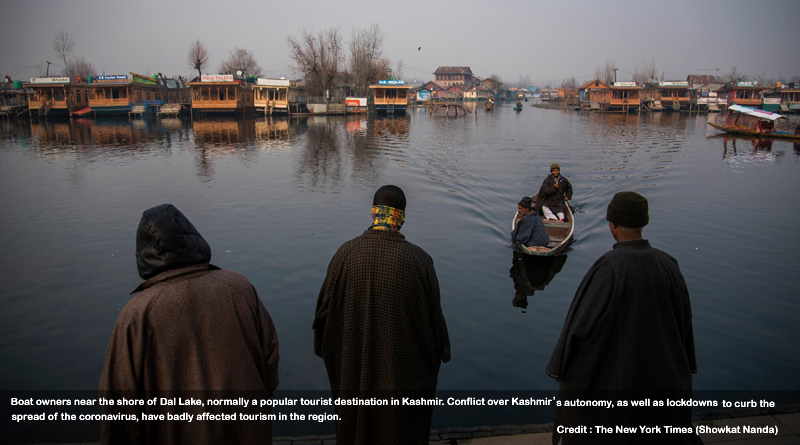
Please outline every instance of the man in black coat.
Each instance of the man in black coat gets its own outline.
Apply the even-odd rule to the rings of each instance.
[[[554,163],[550,167],[551,174],[544,180],[540,188],[535,208],[540,210],[545,219],[565,221],[565,216],[567,201],[571,200],[573,195],[573,189],[571,183],[562,175],[560,175],[560,166]]]
[[[692,398],[692,374],[697,372],[690,301],[687,287],[676,260],[665,252],[654,248],[642,236],[643,227],[649,223],[648,201],[636,192],[620,192],[615,195],[607,209],[610,230],[617,243],[594,263],[585,276],[576,293],[546,372],[561,383],[552,444],[563,438],[563,444],[634,443],[697,443],[698,435],[663,431],[663,425],[691,429],[691,407],[623,406],[619,400],[686,400]],[[661,434],[640,435],[616,434],[616,426],[625,427],[662,426]],[[610,401],[614,406],[588,405],[587,400]],[[596,428],[600,425],[610,428],[611,433],[603,434]],[[580,431],[580,427],[593,427],[595,435]],[[580,400],[578,406],[565,406],[566,401]]]

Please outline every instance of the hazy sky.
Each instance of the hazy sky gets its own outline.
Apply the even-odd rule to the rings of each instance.
[[[612,59],[619,69],[619,80],[628,80],[636,67],[653,59],[668,80],[684,80],[688,74],[727,74],[733,65],[749,77],[764,75],[770,78],[800,76],[800,25],[797,21],[800,2],[793,0],[743,1],[739,0],[601,1],[404,1],[302,0],[277,2],[244,0],[233,2],[198,0],[188,2],[140,0],[132,1],[81,1],[3,0],[0,33],[0,74],[23,80],[45,74],[46,60],[61,65],[52,48],[53,34],[60,28],[72,34],[77,43],[73,55],[83,55],[101,74],[154,73],[191,76],[194,72],[186,63],[189,43],[199,37],[210,53],[208,72],[216,72],[222,60],[237,46],[253,52],[267,77],[291,75],[286,36],[298,36],[303,28],[316,31],[337,26],[348,40],[354,27],[363,28],[377,22],[385,36],[384,53],[394,64],[402,58],[405,79],[432,80],[437,66],[470,66],[474,74],[483,78],[496,73],[509,82],[514,82],[526,74],[536,83],[552,82],[558,86],[564,78],[575,77],[579,82],[591,80],[597,67]]]

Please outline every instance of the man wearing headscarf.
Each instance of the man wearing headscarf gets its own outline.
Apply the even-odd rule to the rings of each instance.
[[[550,166],[550,174],[546,177],[541,186],[539,191],[535,208],[540,210],[545,219],[565,221],[565,216],[567,201],[571,200],[573,195],[573,189],[571,183],[564,176],[560,174],[560,165],[555,163]]]
[[[381,187],[375,194],[372,209],[373,224],[361,235],[343,244],[332,258],[319,294],[313,326],[315,337],[315,353],[324,359],[334,399],[359,400],[400,398],[431,399],[435,394],[440,363],[450,361],[450,346],[447,328],[441,309],[439,287],[432,259],[422,248],[408,242],[400,232],[405,217],[406,199],[400,187],[389,185]],[[383,406],[337,405],[336,435],[338,444],[428,444],[433,406]]]
[[[634,192],[618,192],[608,206],[606,218],[616,243],[611,250],[599,258],[587,272],[574,297],[561,334],[546,370],[549,375],[561,382],[553,438],[553,445],[563,438],[562,444],[633,443],[695,443],[699,436],[693,434],[651,434],[644,438],[640,435],[588,433],[574,427],[603,425],[616,431],[616,427],[662,426],[691,427],[691,407],[621,406],[619,400],[683,400],[692,398],[692,373],[697,373],[690,301],[687,287],[676,260],[665,252],[652,247],[642,236],[643,227],[649,223],[648,203],[644,196]],[[613,400],[614,408],[565,406],[567,400]]]
[[[112,399],[156,399],[157,404],[136,407],[112,406],[103,408],[113,414],[119,411],[150,415],[211,412],[215,414],[215,407],[163,406],[160,401],[180,397],[184,399],[202,395],[212,399],[231,391],[248,391],[240,395],[268,399],[278,384],[278,339],[272,320],[251,283],[242,275],[210,264],[211,252],[209,245],[185,216],[170,203],[147,209],[141,217],[136,236],[136,261],[139,275],[145,280],[131,293],[139,293],[128,302],[119,314],[111,337],[99,386],[100,397]],[[208,443],[272,443],[271,422],[267,420],[145,421],[138,422],[102,421],[101,443],[149,444]]]

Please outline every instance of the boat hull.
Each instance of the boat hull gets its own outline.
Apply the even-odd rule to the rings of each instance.
[[[772,133],[758,132],[748,129],[740,127],[731,127],[709,122],[708,125],[731,134],[738,134],[750,136],[756,136],[760,138],[764,137],[784,139],[795,140],[800,140],[800,134],[783,133],[777,132]]]
[[[516,248],[524,254],[538,256],[552,256],[565,252],[573,240],[574,228],[574,216],[569,204],[567,204],[565,215],[567,222],[554,221],[544,220],[545,229],[550,237],[552,243],[547,248],[541,247],[527,247],[521,244],[514,245]],[[519,214],[515,213],[512,223],[512,231],[513,231],[519,218]],[[533,202],[536,202],[538,196],[532,196]]]

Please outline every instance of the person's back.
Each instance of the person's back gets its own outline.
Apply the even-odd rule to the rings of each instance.
[[[247,395],[267,399],[278,384],[278,340],[272,320],[246,277],[234,272],[221,270],[210,263],[210,247],[183,214],[172,205],[163,205],[145,211],[137,231],[137,266],[140,276],[146,280],[132,292],[142,292],[132,298],[121,311],[110,340],[99,388],[101,397],[114,399],[137,397],[158,398],[158,403],[141,407],[104,407],[111,413],[131,411],[151,415],[174,413],[174,407],[162,405],[160,400],[174,397],[191,398],[218,398],[234,391],[247,391]],[[234,441],[271,443],[271,425],[270,421],[254,422],[180,421],[102,422],[101,443],[224,443]],[[193,416],[205,412],[216,414],[229,413],[213,407],[187,406],[180,410]]]

